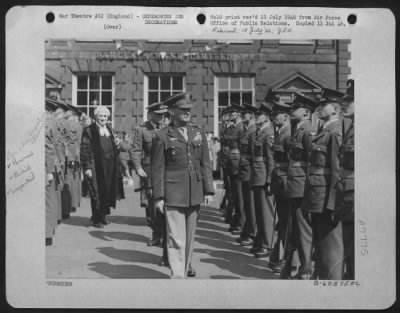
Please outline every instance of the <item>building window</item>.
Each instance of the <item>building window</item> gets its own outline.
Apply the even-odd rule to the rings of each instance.
[[[214,78],[214,104],[215,102],[214,111],[214,134],[218,134],[219,124],[219,117],[222,110],[229,106],[233,104],[241,105],[247,104],[251,105],[255,105],[255,90],[254,86],[255,84],[253,76],[219,76]]]
[[[112,124],[113,116],[114,81],[113,73],[86,73],[84,74],[75,74],[73,82],[73,104],[79,108],[91,117],[94,117],[94,111],[97,106],[105,106],[111,111],[110,120]]]
[[[157,102],[161,102],[165,100],[170,96],[185,91],[185,81],[183,75],[160,74],[155,75],[151,74],[151,75],[146,76],[145,89],[147,86],[147,92],[145,93],[147,96],[147,101],[146,106],[153,103]]]
[[[217,78],[217,94],[218,106],[220,110],[221,110],[233,104],[241,105],[245,104],[254,105],[254,77],[244,76],[222,76]]]

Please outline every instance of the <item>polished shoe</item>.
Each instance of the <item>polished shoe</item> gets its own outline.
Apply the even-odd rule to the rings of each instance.
[[[258,258],[268,257],[270,255],[271,251],[269,249],[265,248],[262,248],[254,252],[255,257]]]
[[[254,240],[250,238],[246,238],[239,241],[239,242],[241,246],[250,246],[254,244]]]
[[[150,241],[147,244],[147,246],[160,246],[161,244],[161,239],[159,238],[155,239],[148,240]]]
[[[258,246],[253,246],[253,247],[249,249],[249,253],[250,253],[254,254],[255,252],[260,250],[261,248]]]
[[[188,270],[187,275],[187,277],[194,277],[196,276],[196,272],[191,266]]]
[[[285,267],[285,261],[281,261],[277,263],[272,267],[273,272],[276,273],[281,273],[282,271]],[[290,277],[291,276],[289,272],[290,272],[290,271],[286,269],[285,272],[287,272],[287,274],[282,273],[282,276],[286,277]]]
[[[168,267],[169,265],[168,259],[164,257],[161,257],[161,258],[159,262],[159,266],[163,266]]]
[[[100,222],[104,225],[109,225],[110,223],[108,220],[104,219]]]
[[[46,246],[51,246],[52,244],[52,238],[46,238]]]
[[[93,227],[98,228],[104,228],[103,224],[100,222],[98,223],[93,223]]]

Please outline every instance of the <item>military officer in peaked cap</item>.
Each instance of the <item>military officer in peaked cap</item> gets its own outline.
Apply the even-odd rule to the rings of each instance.
[[[245,221],[244,226],[239,238],[237,240],[242,246],[251,246],[254,242],[256,234],[256,222],[254,204],[254,195],[250,183],[251,172],[249,146],[250,135],[256,131],[256,126],[254,117],[254,113],[258,110],[254,105],[245,104],[242,108],[242,118],[244,129],[240,136],[239,141],[240,158],[239,167],[239,176],[242,186],[243,209],[245,216]]]
[[[187,93],[180,93],[167,99],[164,104],[168,106],[172,121],[170,125],[156,133],[153,142],[151,171],[153,190],[153,198],[158,209],[165,212],[167,228],[167,249],[172,278],[184,278],[188,276],[194,276],[193,272],[189,270],[191,262],[196,224],[201,202],[207,205],[211,200],[214,193],[212,177],[212,172],[206,136],[203,130],[197,126],[190,123],[190,111],[194,105]]]
[[[341,222],[335,219],[336,185],[338,181],[340,168],[339,157],[339,149],[342,143],[342,133],[341,124],[339,120],[340,106],[338,99],[342,98],[343,94],[335,90],[327,89],[323,89],[322,98],[318,104],[318,118],[324,122],[323,126],[319,130],[312,141],[309,163],[308,176],[305,183],[305,190],[303,202],[303,209],[311,213],[311,217],[314,248],[315,246],[316,271],[315,276],[319,279],[339,280],[342,279],[343,267],[343,259],[344,253],[343,248],[342,227]]]
[[[288,155],[289,145],[291,134],[290,112],[291,106],[279,101],[274,101],[271,115],[276,130],[274,138],[273,150],[274,160],[274,169],[271,176],[271,180],[270,191],[275,195],[276,210],[278,221],[277,227],[278,235],[274,251],[270,258],[270,265],[275,272],[280,272],[284,262],[281,256],[280,246],[281,242],[284,248],[287,244],[286,231],[289,213],[289,208],[287,196],[287,187]]]
[[[293,254],[296,249],[300,262],[296,277],[298,279],[309,279],[312,274],[311,262],[312,250],[312,236],[311,219],[309,214],[303,214],[302,207],[302,203],[304,195],[304,189],[308,164],[308,158],[311,147],[311,141],[316,132],[311,122],[311,115],[317,106],[317,102],[310,98],[299,93],[295,93],[291,108],[291,119],[294,125],[288,151],[289,159],[289,165],[287,175],[287,195],[290,209],[287,227],[287,232],[288,241],[285,250],[285,265],[281,273],[281,278],[291,278],[291,269]]]
[[[273,197],[270,191],[271,176],[274,165],[272,146],[274,139],[274,129],[270,117],[272,110],[272,103],[268,102],[262,102],[256,113],[256,131],[250,135],[249,143],[249,147],[251,170],[251,176],[250,180],[254,196],[254,203],[256,219],[257,231],[256,237],[253,246],[249,251],[257,257],[267,257],[270,253],[273,245],[274,223],[274,205]]]
[[[224,137],[227,139],[229,148],[228,167],[231,187],[234,212],[230,225],[229,231],[241,233],[244,226],[245,218],[243,207],[242,187],[239,175],[240,149],[239,149],[241,136],[243,132],[244,128],[241,116],[241,107],[233,103],[230,108],[231,115],[230,116],[230,120],[232,124],[230,132]]]
[[[351,123],[345,132],[344,132],[342,145],[339,150],[340,166],[339,181],[336,187],[337,191],[336,210],[337,219],[342,221],[342,229],[343,235],[345,271],[344,275],[344,279],[355,280],[354,259],[354,246],[355,242],[354,231],[354,146],[354,80],[349,80],[346,93],[341,100],[343,111],[343,116],[346,118],[350,118]]]

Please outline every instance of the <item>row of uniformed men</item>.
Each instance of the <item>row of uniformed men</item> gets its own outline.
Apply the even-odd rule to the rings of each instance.
[[[354,81],[349,79],[347,93],[324,88],[321,100],[317,101],[299,93],[296,94],[291,106],[277,101],[263,102],[258,109],[252,106],[245,105],[241,107],[233,105],[223,112],[224,125],[221,132],[222,163],[226,193],[220,208],[225,210],[225,222],[230,224],[229,231],[241,233],[237,241],[244,246],[253,246],[249,251],[257,257],[269,257],[269,266],[284,279],[294,278],[299,279],[354,279]],[[323,124],[318,130],[312,125],[311,117],[314,112]],[[350,127],[344,128],[342,114],[351,121]]]
[[[45,141],[45,154],[46,188],[45,202],[46,212],[46,226],[45,230],[46,240],[46,245],[51,245],[56,228],[62,219],[69,218],[71,212],[74,212],[80,206],[81,190],[80,145],[83,127],[85,126],[79,119],[78,112],[61,108],[46,102]]]

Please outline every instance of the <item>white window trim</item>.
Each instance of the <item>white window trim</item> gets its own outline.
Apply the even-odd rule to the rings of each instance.
[[[86,73],[80,73],[76,74],[75,72],[72,76],[72,105],[77,108],[77,89],[78,91],[77,84],[77,78],[78,74],[79,74],[83,74],[88,76],[93,73],[96,73],[94,72],[90,72]],[[112,94],[111,105],[112,113],[111,124],[112,128],[114,128],[115,120],[115,106],[114,102],[115,96],[115,74],[111,73],[112,77],[112,85],[111,90]],[[85,114],[88,114],[86,109]],[[87,105],[86,108],[87,109],[89,105]],[[102,73],[99,74],[102,75]]]
[[[219,137],[219,112],[218,107],[219,109],[218,92],[219,88],[218,77],[216,76],[214,76],[214,106],[213,110],[214,116],[214,123],[213,128],[214,126],[213,134],[214,132],[214,137]]]

